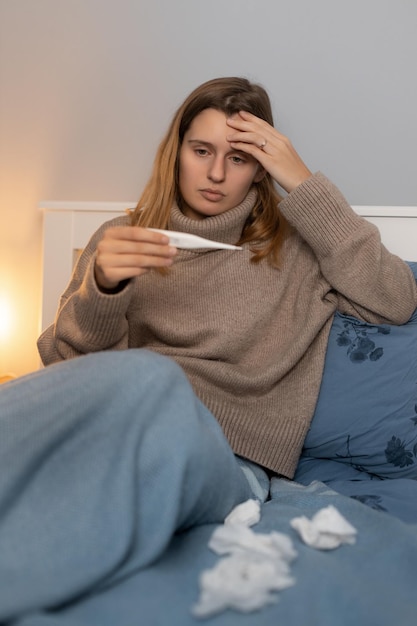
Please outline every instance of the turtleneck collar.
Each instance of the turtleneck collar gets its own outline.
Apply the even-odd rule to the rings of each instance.
[[[201,220],[187,218],[175,204],[172,208],[169,223],[169,229],[196,235],[209,239],[225,243],[236,244],[240,237],[245,223],[256,202],[257,196],[257,192],[253,187],[249,192],[244,200],[237,206],[219,215],[205,218]]]

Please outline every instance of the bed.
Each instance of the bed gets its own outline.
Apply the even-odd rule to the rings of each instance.
[[[371,325],[346,316],[336,315],[331,329],[322,385],[315,413],[294,481],[272,478],[271,498],[259,506],[259,521],[243,524],[253,534],[271,537],[271,533],[281,533],[290,541],[293,551],[288,567],[290,583],[269,592],[265,602],[257,608],[221,607],[216,611],[202,612],[202,573],[211,571],[228,555],[216,553],[212,544],[214,533],[228,524],[204,524],[175,535],[163,556],[145,570],[134,573],[110,587],[84,596],[54,610],[31,614],[13,623],[19,626],[195,626],[199,624],[214,626],[276,625],[343,626],[410,626],[416,622],[417,607],[417,333],[417,311],[406,325],[397,327],[389,325]],[[378,225],[386,245],[408,262],[417,280],[417,207],[354,207]],[[354,531],[353,539],[328,550],[307,542],[297,530],[294,519],[302,519],[306,525],[329,508],[337,511]],[[68,260],[83,243],[83,234],[66,253]],[[48,205],[46,211],[81,211],[80,206],[61,209]],[[241,592],[246,582],[244,572],[236,590]],[[45,259],[49,258],[47,232],[45,238]],[[96,208],[87,203],[84,210],[96,213]],[[54,284],[61,280],[66,283],[68,276],[60,276]],[[44,327],[50,322],[44,310]],[[104,220],[101,212],[93,220]],[[122,206],[105,208],[120,211]],[[231,581],[224,578],[224,588]]]

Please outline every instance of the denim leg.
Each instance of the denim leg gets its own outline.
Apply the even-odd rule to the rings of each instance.
[[[143,349],[93,354],[55,365],[7,384],[0,389],[0,621],[33,610],[54,606],[94,589],[102,588],[150,564],[162,554],[176,531],[198,524],[223,521],[233,507],[251,496],[250,488],[216,420],[196,397],[182,370],[171,360]]]

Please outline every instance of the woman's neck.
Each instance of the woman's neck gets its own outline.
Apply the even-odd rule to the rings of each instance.
[[[257,197],[257,193],[255,189],[251,189],[245,199],[237,206],[219,215],[207,217],[201,220],[192,219],[184,215],[177,205],[172,208],[169,223],[169,229],[182,232],[190,233],[225,243],[235,243],[239,240],[244,226],[256,202]]]

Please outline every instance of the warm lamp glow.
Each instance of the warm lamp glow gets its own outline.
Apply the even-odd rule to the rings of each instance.
[[[12,338],[13,322],[12,307],[10,299],[5,293],[0,293],[0,384],[9,378],[10,353],[12,349]]]
[[[10,276],[2,278],[0,269],[0,382],[4,382],[1,378],[10,374],[21,375],[39,367],[39,358],[36,352],[36,334],[38,330],[38,317],[36,308],[32,311],[28,305],[28,290],[21,289],[18,281],[13,282]],[[35,352],[34,366],[28,364],[28,354],[31,350]]]
[[[10,334],[12,317],[10,303],[7,297],[1,294],[0,295],[0,342],[2,343],[6,341]]]

